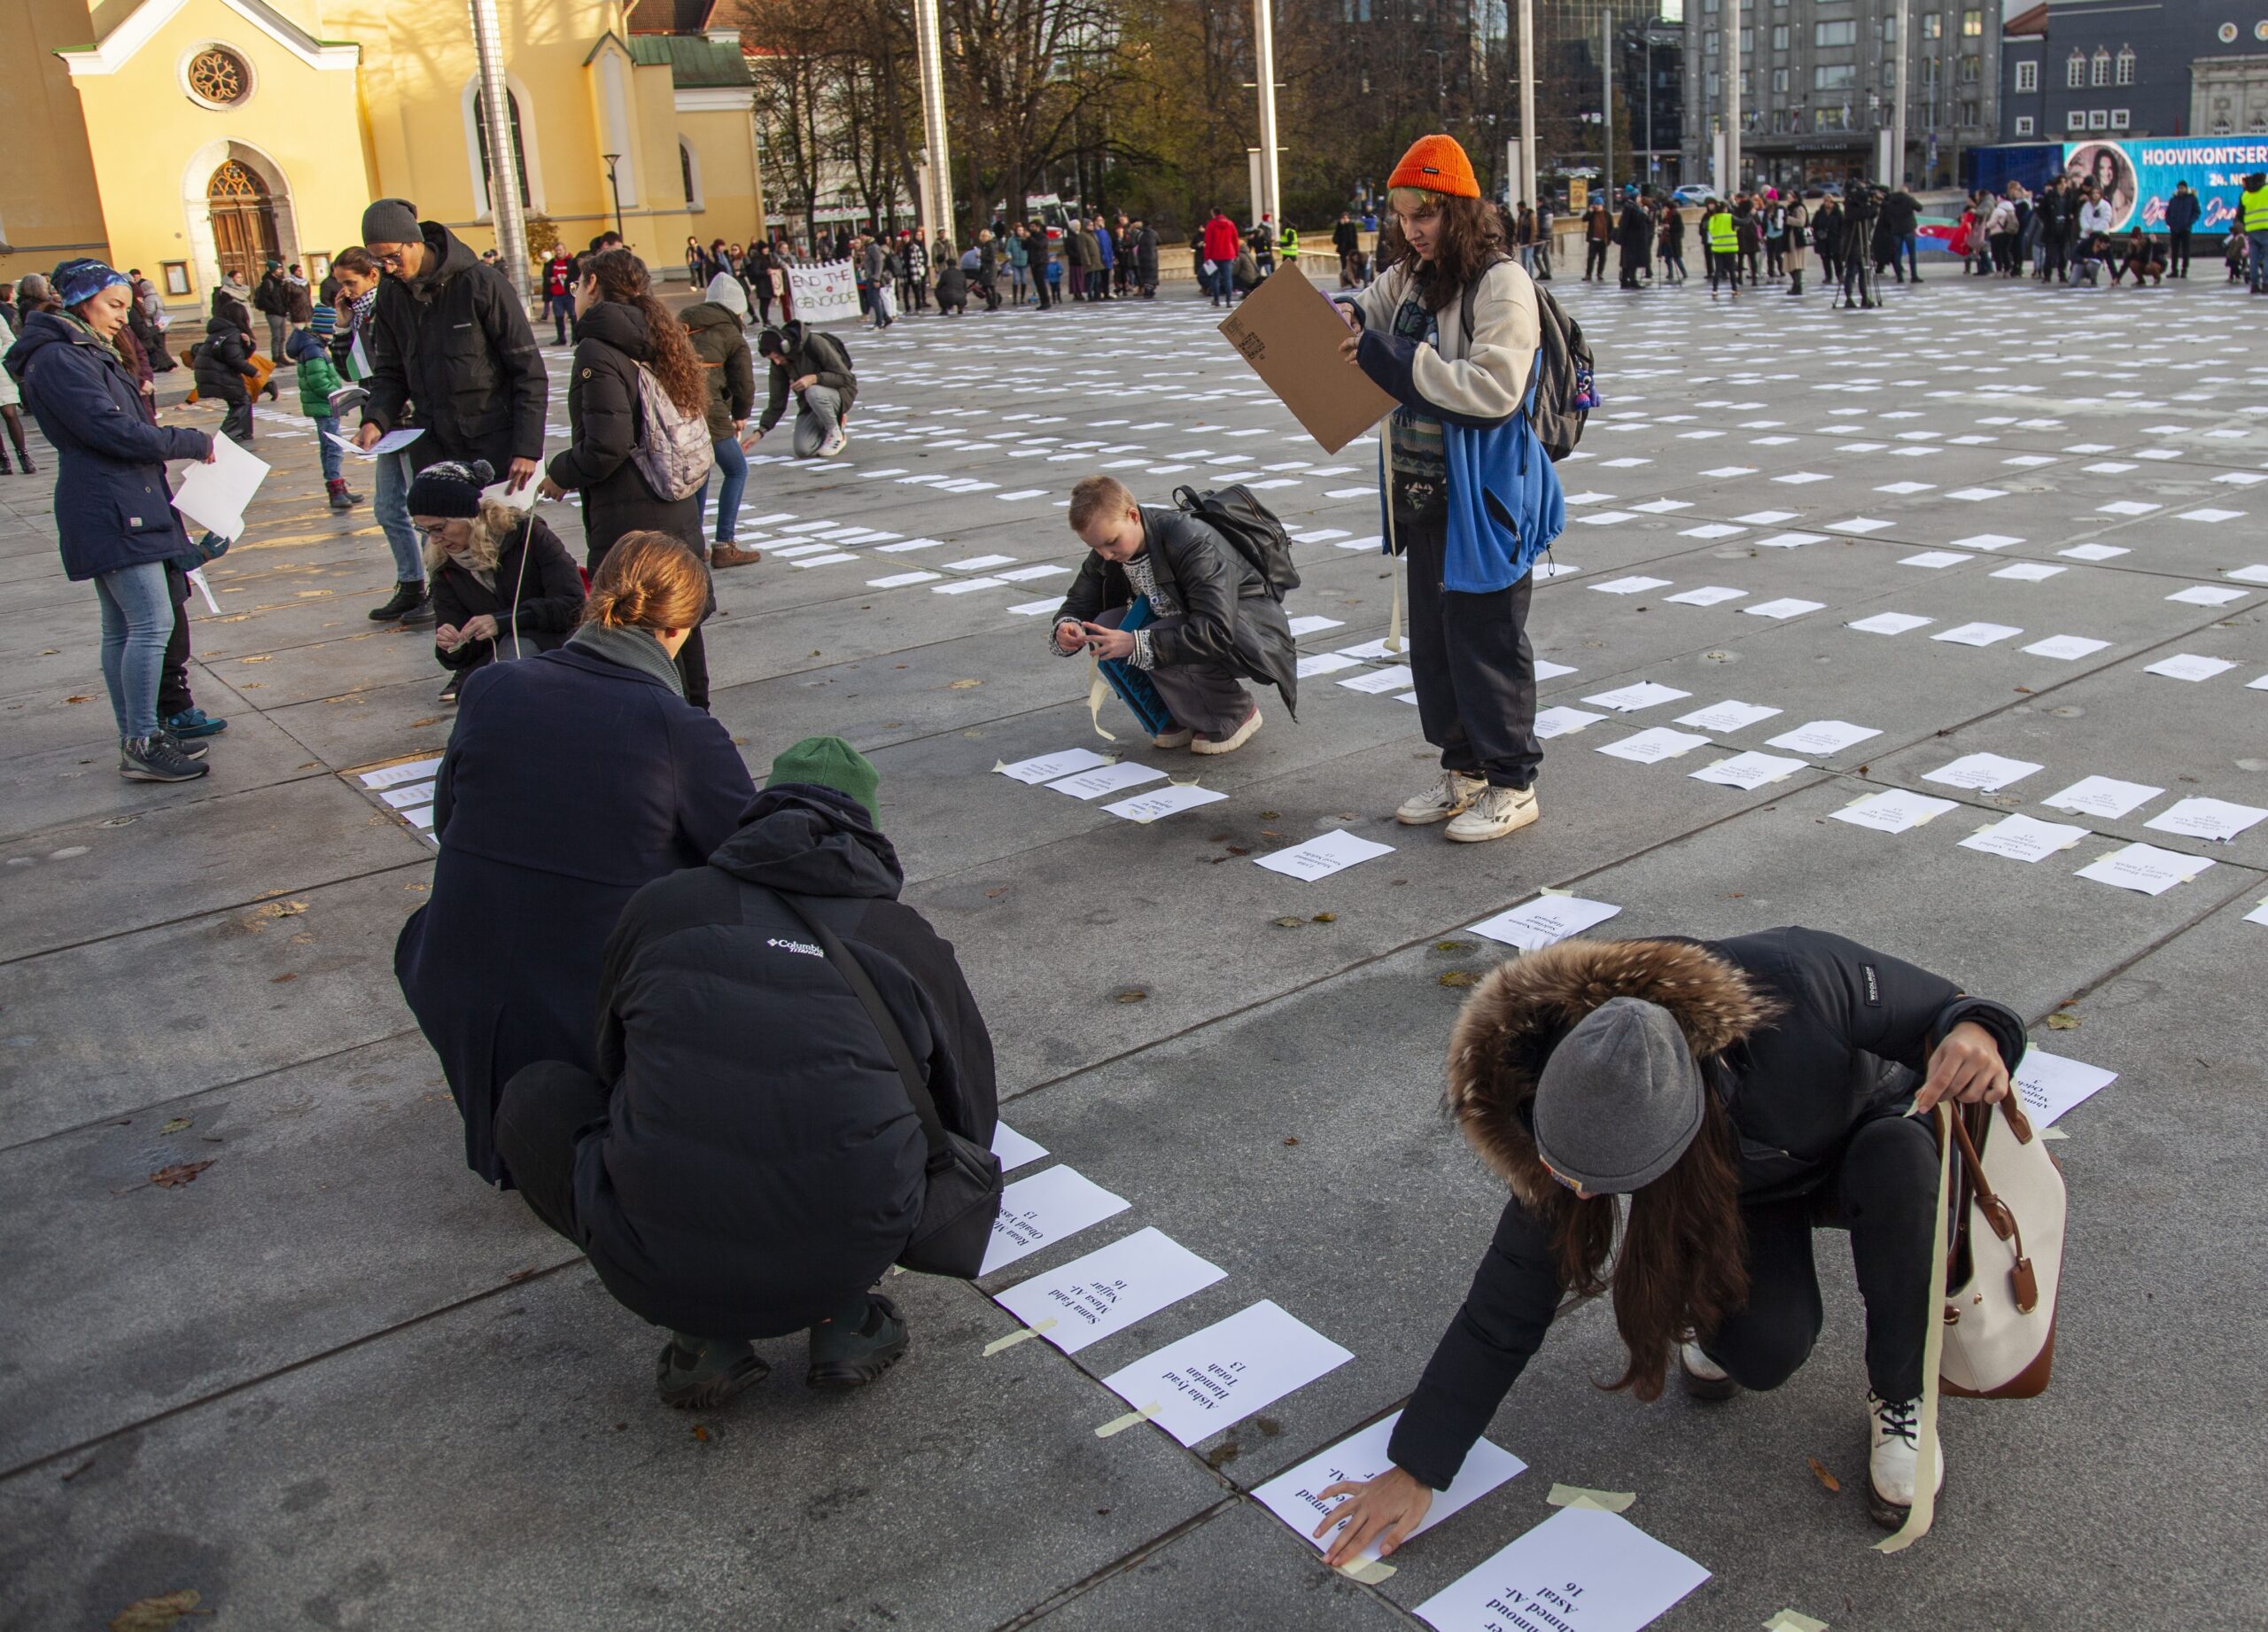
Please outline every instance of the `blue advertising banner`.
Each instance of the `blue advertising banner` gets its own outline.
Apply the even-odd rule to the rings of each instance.
[[[2134,138],[2127,141],[2096,140],[2063,144],[2064,173],[2074,183],[2093,179],[2112,209],[2114,232],[2138,227],[2150,233],[2163,233],[2167,203],[2179,182],[2186,181],[2199,198],[2201,213],[2194,229],[2202,236],[2227,232],[2235,221],[2242,177],[2256,172],[2268,173],[2268,137]]]

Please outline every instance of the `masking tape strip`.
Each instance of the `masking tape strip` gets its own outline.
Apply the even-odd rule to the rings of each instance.
[[[1107,741],[1117,742],[1116,736],[1100,725],[1099,716],[1102,706],[1111,695],[1108,684],[1099,673],[1099,660],[1091,655],[1090,661],[1090,683],[1087,700],[1093,728],[1098,735]]]
[[[1136,1411],[1108,1421],[1094,1430],[1097,1438],[1108,1438],[1150,1419],[1161,1407],[1158,1402],[1153,1402]]]
[[[1627,1511],[1636,1500],[1635,1493],[1597,1490],[1555,1483],[1546,1497],[1547,1504],[1561,1507],[1582,1507],[1618,1513]]]
[[[1945,1323],[1934,1318],[1927,1322],[1922,1372],[1923,1389],[1919,1417],[1915,1497],[1906,1522],[1898,1532],[1875,1544],[1875,1550],[1887,1554],[1901,1551],[1928,1533],[1933,1521],[1939,1451],[1938,1430],[1939,1368],[1941,1364]],[[1947,1282],[1948,1220],[1953,1145],[1949,1114],[1942,1103],[1932,1110],[1940,1152],[1940,1171],[1934,1215],[1929,1295],[1925,1309],[1937,1311],[1944,1307]]]
[[[1827,1632],[1828,1623],[1790,1609],[1782,1609],[1762,1625],[1765,1632]]]
[[[1355,1563],[1340,1566],[1337,1573],[1363,1584],[1378,1585],[1396,1574],[1396,1568],[1379,1560],[1363,1560]]]
[[[1058,1324],[1052,1317],[1034,1325],[1023,1328],[988,1343],[982,1351],[984,1356],[990,1356],[1052,1329]]]
[[[2039,1137],[2046,1140],[2061,1140],[2068,1139],[2066,1131],[2059,1127],[2048,1127],[2039,1130]]]

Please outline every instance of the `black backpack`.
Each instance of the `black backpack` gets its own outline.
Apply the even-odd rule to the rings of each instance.
[[[1300,587],[1301,579],[1291,556],[1290,540],[1281,522],[1241,484],[1200,493],[1185,485],[1174,490],[1177,509],[1212,526],[1260,574],[1272,596],[1280,602],[1286,593]]]
[[[1559,462],[1578,446],[1589,412],[1602,400],[1596,390],[1593,354],[1577,322],[1567,315],[1550,291],[1534,287],[1539,320],[1539,352],[1534,408],[1530,412],[1531,424],[1551,462]],[[1474,307],[1480,278],[1465,287],[1461,299],[1462,331],[1467,347],[1471,343]]]
[[[844,372],[855,372],[850,352],[846,343],[837,335],[826,331],[814,331],[815,338],[825,339],[835,347],[841,356]]]

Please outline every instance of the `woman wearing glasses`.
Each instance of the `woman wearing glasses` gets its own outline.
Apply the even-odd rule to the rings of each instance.
[[[550,651],[566,643],[584,610],[585,594],[580,574],[557,535],[536,516],[480,498],[494,474],[484,462],[467,466],[447,461],[420,471],[410,488],[408,506],[423,540],[437,620],[435,657],[452,674],[439,700],[452,704],[466,675],[485,664]]]

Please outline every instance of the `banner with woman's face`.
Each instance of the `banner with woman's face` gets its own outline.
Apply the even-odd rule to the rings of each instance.
[[[2063,174],[2072,186],[2092,180],[2111,208],[2113,232],[2139,228],[2152,233],[2164,233],[2166,209],[2179,183],[2186,181],[2199,200],[2200,213],[2194,229],[2203,233],[2227,231],[2238,214],[2237,201],[2245,175],[2268,170],[2268,137],[2212,136],[2183,138],[2134,138],[2122,142],[2096,139],[2063,144]]]

